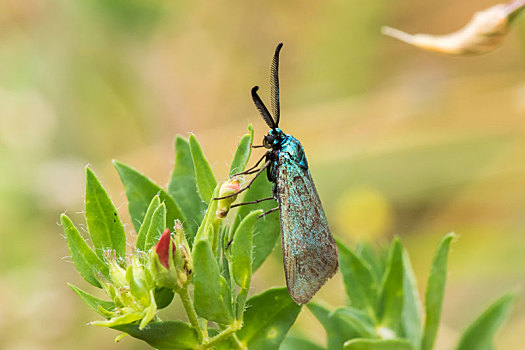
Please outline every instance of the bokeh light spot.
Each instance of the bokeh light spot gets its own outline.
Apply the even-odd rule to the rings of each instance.
[[[359,187],[348,190],[342,194],[338,201],[336,209],[336,218],[339,231],[354,239],[369,239],[384,235],[387,233],[392,226],[393,220],[392,208],[387,198],[379,191],[371,187]]]

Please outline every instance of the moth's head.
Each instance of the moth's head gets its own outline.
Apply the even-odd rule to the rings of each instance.
[[[265,148],[271,149],[278,148],[284,139],[285,135],[279,128],[273,128],[275,129],[270,129],[268,133],[263,139],[263,144]]]

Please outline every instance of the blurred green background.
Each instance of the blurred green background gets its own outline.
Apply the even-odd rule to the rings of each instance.
[[[67,211],[79,225],[83,222],[84,166],[89,163],[111,194],[125,220],[129,223],[125,195],[110,160],[115,157],[140,169],[162,185],[167,183],[173,162],[173,136],[196,133],[218,177],[224,179],[237,142],[249,123],[253,123],[258,141],[268,131],[253,105],[248,91],[258,83],[264,100],[268,101],[269,66],[276,43],[285,43],[281,56],[282,129],[301,140],[334,234],[348,244],[362,238],[384,243],[397,233],[410,252],[418,279],[424,287],[434,248],[442,235],[453,230],[460,236],[451,251],[442,325],[437,349],[449,349],[459,334],[486,305],[507,290],[517,290],[519,297],[511,317],[497,341],[498,349],[520,348],[525,320],[525,74],[523,17],[516,25],[501,49],[485,57],[453,58],[425,53],[381,35],[379,26],[387,24],[412,32],[448,33],[462,26],[474,12],[498,2],[457,0],[396,1],[376,0],[277,1],[87,0],[0,0],[0,349],[147,349],[146,345],[130,338],[113,344],[117,332],[85,324],[97,318],[66,285],[66,281],[87,288],[71,262],[58,222],[60,213]],[[253,293],[285,282],[280,254],[277,250],[256,276]],[[305,308],[293,330],[323,344],[325,332]],[[335,306],[346,302],[339,274],[317,296]]]

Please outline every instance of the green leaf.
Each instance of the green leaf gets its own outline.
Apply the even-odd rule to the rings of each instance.
[[[146,237],[144,248],[145,251],[149,251],[158,241],[163,232],[167,226],[166,218],[167,214],[165,203],[162,203],[154,212],[151,218],[151,222]]]
[[[274,288],[266,291],[251,298],[247,301],[247,308],[244,317],[244,326],[237,334],[242,344],[251,350],[266,349],[264,350],[278,349],[285,336],[295,321],[301,309],[291,298],[286,288]]]
[[[385,340],[377,339],[354,339],[345,343],[344,348],[346,350],[414,350],[414,348],[407,340],[403,339],[389,339]]]
[[[151,220],[154,212],[160,205],[160,196],[154,196],[147,210],[143,221],[140,227],[137,238],[136,243],[136,249],[141,251],[145,251],[145,246],[147,235],[151,225]]]
[[[184,216],[187,220],[188,231],[186,234],[190,243],[192,243],[198,227],[204,215],[207,203],[203,202],[197,191],[194,165],[188,141],[180,136],[177,136],[175,140],[175,162],[168,189],[169,193],[179,205]]]
[[[174,291],[168,288],[156,288],[154,292],[155,302],[157,306],[157,309],[162,309],[168,306],[172,301],[174,297]]]
[[[235,314],[236,319],[241,320],[243,319],[243,314],[245,310],[246,301],[248,297],[249,292],[249,288],[244,288],[246,289],[240,289],[235,300],[235,306],[236,316]]]
[[[259,216],[262,212],[262,210],[256,210],[245,217],[237,228],[234,235],[231,247],[232,261],[232,268],[233,276],[238,286],[242,288],[249,288],[252,272],[252,263],[253,241],[254,226]]]
[[[377,301],[378,287],[372,274],[370,266],[362,259],[341,243],[338,241],[339,261],[340,269],[343,275],[344,285],[352,306],[356,308],[364,311],[375,320],[375,308]]]
[[[346,323],[349,329],[353,329],[356,334],[360,337],[372,338],[377,337],[374,322],[367,313],[357,309],[350,307],[342,307],[333,311],[329,316],[330,319],[335,320]]]
[[[186,231],[187,229],[186,225],[187,221],[182,214],[180,209],[171,196],[163,189],[153,182],[143,174],[139,172],[135,169],[118,161],[114,160],[113,163],[119,174],[125,189],[129,204],[129,212],[136,232],[139,232],[141,223],[143,222],[147,209],[154,196],[159,195],[161,202],[165,203],[167,211],[166,218],[167,224],[171,226],[177,218],[181,221]]]
[[[403,250],[404,282],[403,280],[404,301],[402,315],[402,323],[403,333],[415,348],[419,348],[421,343],[422,333],[421,316],[422,312],[422,308],[416,281],[407,251],[403,248]]]
[[[380,326],[388,328],[397,334],[399,330],[400,322],[403,306],[403,280],[404,275],[402,253],[403,249],[401,243],[397,237],[392,244],[386,269],[379,295],[378,311],[378,315],[380,322]]]
[[[126,252],[126,237],[124,229],[114,205],[103,187],[89,167],[86,167],[86,195],[85,200],[87,225],[96,253],[100,258],[104,258],[104,252],[108,250],[115,250],[118,257],[123,258]]]
[[[69,217],[62,213],[61,218],[62,225],[66,238],[68,248],[75,266],[83,278],[88,282],[96,287],[101,288],[101,286],[95,275],[100,272],[103,276],[109,278],[109,269],[105,262],[98,257],[89,246],[73,224]]]
[[[298,350],[296,349],[305,350],[322,350],[324,349],[320,346],[306,339],[293,336],[289,336],[285,338],[285,339],[282,343],[279,349],[282,350]]]
[[[462,335],[456,350],[489,350],[493,349],[493,338],[498,329],[508,317],[512,303],[514,299],[514,295],[510,294],[505,294],[488,307],[467,329]]]
[[[231,176],[240,172],[244,171],[247,164],[251,155],[252,150],[253,138],[253,128],[251,124],[248,127],[249,133],[244,135],[239,142],[233,161],[232,161],[229,175]]]
[[[276,212],[265,216],[257,221],[255,225],[253,241],[254,249],[254,258],[252,268],[254,272],[261,266],[273,249],[280,235],[280,229],[279,214]],[[254,182],[243,198],[243,202],[253,201],[264,198],[272,197],[272,185],[267,179],[267,177],[262,173]],[[249,205],[241,206],[238,211],[232,228],[234,231],[244,217],[250,213],[254,208],[266,211],[278,206],[275,201],[269,200],[253,205]]]
[[[106,310],[110,311],[115,308],[115,304],[110,301],[105,301],[97,298],[84,291],[77,287],[73,285],[68,283],[68,284],[77,295],[91,308],[105,318],[108,319],[110,318],[104,313],[100,311],[99,306]]]
[[[196,234],[195,238],[195,242],[202,239],[206,239],[212,242],[214,237],[208,237],[210,232],[210,228],[213,224],[216,219],[216,214],[218,203],[218,201],[212,198],[207,209],[205,216],[202,221]],[[219,192],[219,186],[217,186],[213,192],[213,196],[217,196]],[[213,230],[214,235],[219,233]]]
[[[194,245],[193,255],[194,265],[194,305],[197,313],[208,320],[217,322],[223,324],[231,324],[233,320],[233,314],[231,302],[230,289],[227,282],[220,274],[218,266],[211,249],[210,243],[206,240],[197,240]]]
[[[433,348],[439,325],[441,314],[445,288],[447,269],[447,262],[450,244],[454,236],[453,232],[445,236],[440,243],[434,258],[427,285],[427,288],[425,296],[425,316],[426,314],[421,349],[424,350],[429,350]]]
[[[329,350],[338,350],[343,349],[343,343],[349,339],[358,337],[359,333],[350,325],[336,316],[327,308],[317,303],[311,302],[306,305],[306,306],[314,315],[324,328],[327,336],[327,345]]]
[[[378,247],[368,242],[360,242],[355,251],[356,255],[357,255],[371,267],[371,271],[375,280],[379,284],[383,277],[386,267],[387,250],[385,251],[384,247]]]
[[[209,203],[212,198],[213,192],[217,184],[214,174],[209,164],[195,135],[191,134],[189,138],[189,142],[191,153],[193,160],[195,174],[196,178],[197,188],[200,196],[204,202]]]
[[[140,330],[138,324],[131,324],[112,326],[111,328],[127,333],[134,337],[144,341],[156,349],[165,350],[200,349],[200,344],[195,329],[188,324],[178,321],[167,321],[163,322],[150,322],[144,329]]]

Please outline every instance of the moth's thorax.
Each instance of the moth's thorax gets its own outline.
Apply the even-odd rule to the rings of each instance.
[[[295,163],[299,165],[305,169],[308,169],[308,165],[304,151],[304,150],[299,140],[290,135],[286,135],[282,141],[278,150],[278,156],[279,158],[283,157],[290,161]]]

